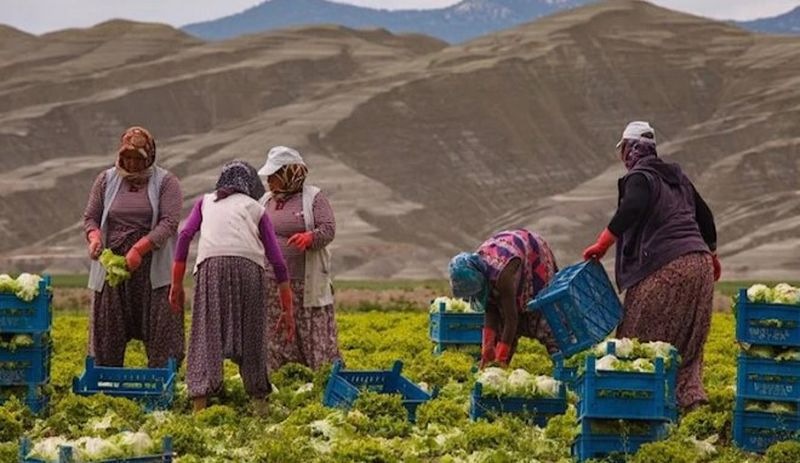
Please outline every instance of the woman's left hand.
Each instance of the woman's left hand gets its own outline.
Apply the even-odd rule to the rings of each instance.
[[[135,243],[128,252],[125,257],[127,267],[130,272],[136,271],[141,265],[143,256],[151,251],[153,247],[152,243],[146,236]]]

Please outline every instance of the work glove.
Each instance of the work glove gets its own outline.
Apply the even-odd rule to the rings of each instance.
[[[495,361],[503,368],[507,367],[510,361],[510,354],[511,348],[509,344],[503,342],[499,342],[495,350],[495,354],[496,356]]]
[[[497,334],[492,328],[484,327],[482,333],[482,345],[480,369],[495,361],[495,347]]]
[[[310,248],[313,242],[313,232],[309,231],[298,233],[293,235],[288,239],[287,244],[296,248],[301,251],[305,251]]]
[[[289,282],[279,284],[279,296],[282,312],[273,331],[273,334],[278,335],[282,329],[286,331],[286,343],[293,343],[295,336],[295,321],[293,311],[293,294]]]
[[[88,252],[90,259],[94,260],[98,259],[102,251],[103,246],[102,241],[102,236],[100,230],[94,229],[89,231],[87,235],[88,243]]]
[[[716,253],[712,253],[712,259],[714,274],[714,282],[719,281],[719,280],[721,276],[721,265]]]
[[[125,256],[127,268],[130,272],[134,272],[140,267],[143,257],[152,250],[153,246],[152,242],[146,237],[144,237],[137,241],[131,248]]]
[[[588,260],[593,258],[599,260],[605,255],[607,251],[616,241],[616,237],[606,228],[601,233],[594,244],[586,248],[583,253],[584,260]]]
[[[169,301],[172,309],[177,315],[183,310],[185,303],[185,294],[183,282],[186,266],[186,262],[179,262],[177,261],[173,263],[172,272],[171,285],[169,295]]]

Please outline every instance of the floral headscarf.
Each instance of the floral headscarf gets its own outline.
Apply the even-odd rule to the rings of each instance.
[[[156,146],[155,141],[150,132],[143,128],[138,126],[134,126],[129,128],[122,134],[116,164],[117,173],[130,183],[134,185],[141,185],[147,183],[152,173],[156,157]],[[123,153],[131,151],[137,152],[145,159],[146,163],[145,169],[138,172],[129,172],[123,166],[121,161]]]
[[[278,195],[290,195],[301,191],[308,173],[308,168],[302,164],[291,164],[281,167],[274,175],[280,180],[281,186],[272,192]]]
[[[247,162],[238,160],[234,160],[225,164],[216,185],[217,195],[217,200],[223,199],[235,193],[239,193],[247,195],[258,201],[265,193],[265,189],[261,181],[255,168]]]

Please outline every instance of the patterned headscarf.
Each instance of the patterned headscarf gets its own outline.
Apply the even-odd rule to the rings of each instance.
[[[234,160],[225,164],[216,185],[217,201],[236,193],[244,194],[258,201],[265,194],[265,190],[255,168],[247,162],[238,160]]]
[[[291,164],[281,167],[274,175],[281,181],[281,186],[272,192],[278,195],[290,195],[301,191],[308,173],[308,168],[302,164]]]
[[[488,298],[488,283],[485,274],[487,266],[477,253],[460,253],[451,260],[449,266],[450,281],[453,294],[455,297],[472,301],[476,303],[484,309]]]
[[[133,126],[125,130],[121,136],[116,165],[116,169],[119,175],[132,184],[139,185],[146,183],[152,174],[152,168],[156,159],[156,144],[153,136],[144,128],[137,126]],[[129,172],[121,164],[122,154],[129,151],[138,152],[146,161],[145,167],[142,171],[136,172]]]

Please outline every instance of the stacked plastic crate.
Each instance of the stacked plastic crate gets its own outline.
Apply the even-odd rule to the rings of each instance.
[[[678,358],[677,352],[673,351],[670,359],[655,358],[655,372],[609,371],[597,370],[595,356],[589,356],[586,360],[585,370],[576,379],[575,388],[579,397],[578,418],[581,432],[573,445],[573,456],[581,461],[608,457],[613,454],[631,454],[636,452],[641,445],[658,440],[666,436],[669,424],[675,419],[676,411],[675,386]],[[614,344],[609,342],[607,354],[614,354]]]
[[[554,377],[567,385],[579,395],[578,414],[581,432],[573,446],[573,456],[581,461],[592,458],[600,458],[617,453],[633,453],[644,443],[659,439],[666,434],[666,425],[673,420],[676,412],[674,387],[677,356],[673,355],[669,366],[660,358],[655,361],[655,373],[596,371],[595,356],[589,356],[586,360],[584,371],[578,375],[577,369],[564,367],[564,359],[594,346],[616,328],[621,319],[622,308],[615,291],[603,267],[597,261],[587,261],[562,269],[550,283],[528,306],[529,310],[540,311],[551,330],[560,351],[553,356],[555,366]],[[614,354],[614,346],[610,343],[608,354]]]
[[[471,349],[479,355],[482,339],[482,331],[484,324],[484,314],[480,312],[446,312],[446,304],[442,302],[429,313],[429,337],[435,344],[434,352],[438,354],[448,349]]]
[[[0,404],[12,396],[19,396],[33,412],[38,413],[47,405],[48,398],[42,390],[50,381],[50,366],[52,355],[52,344],[50,334],[52,322],[52,294],[50,288],[50,276],[44,276],[39,283],[38,294],[30,301],[22,300],[14,294],[6,293],[0,294]]]
[[[800,305],[792,304],[754,303],[748,300],[747,291],[743,289],[739,292],[736,308],[736,337],[746,350],[738,355],[737,390],[733,426],[733,438],[736,445],[747,451],[761,453],[777,441],[800,438]]]

